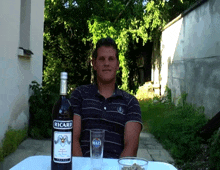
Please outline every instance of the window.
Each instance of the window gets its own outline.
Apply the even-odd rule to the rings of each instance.
[[[30,19],[31,9],[31,0],[21,0],[20,13],[20,34],[19,47],[21,47],[25,49],[29,49],[30,47],[30,21],[31,17]]]

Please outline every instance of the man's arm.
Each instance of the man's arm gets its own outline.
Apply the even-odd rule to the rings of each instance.
[[[81,117],[78,115],[74,115],[73,128],[73,156],[83,156],[80,145],[79,141],[81,132]]]
[[[132,156],[137,156],[137,152],[139,143],[139,137],[141,130],[141,124],[137,122],[128,122],[125,127],[124,138],[124,149],[120,156],[121,157],[125,157],[129,156],[134,157]]]

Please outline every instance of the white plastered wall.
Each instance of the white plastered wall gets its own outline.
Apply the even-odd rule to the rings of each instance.
[[[0,116],[0,140],[2,140],[6,131],[8,130],[9,126],[15,129],[21,129],[28,125],[29,113],[29,109],[28,102],[30,95],[29,86],[34,79],[40,83],[42,82],[43,46],[43,33],[44,11],[44,0],[21,0],[15,1],[1,0],[0,9],[0,79],[0,109],[1,107]],[[23,57],[18,57],[18,47],[24,45],[24,48],[29,49],[34,53],[31,57],[27,58]],[[27,31],[27,37],[23,38],[25,36]]]

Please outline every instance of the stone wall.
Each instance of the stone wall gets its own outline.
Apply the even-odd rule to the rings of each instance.
[[[161,54],[161,67],[159,71],[160,72],[161,80],[157,76],[156,80],[160,82],[161,88],[161,93],[163,96],[166,84],[172,91],[172,98],[176,104],[181,93],[188,93],[187,101],[198,106],[205,106],[205,114],[210,118],[220,111],[220,0],[208,0],[199,2],[201,4],[194,6],[192,10],[188,10],[166,26],[162,33],[162,37],[160,50]]]

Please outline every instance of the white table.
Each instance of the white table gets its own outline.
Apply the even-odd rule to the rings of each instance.
[[[25,159],[10,169],[11,170],[51,170],[50,165],[51,167],[51,156],[32,156]],[[72,161],[73,170],[90,170],[91,166],[91,161],[89,157],[72,157]],[[147,170],[178,170],[172,165],[167,163],[159,162],[149,161]],[[112,159],[104,158],[103,161],[103,170],[118,170],[118,159]]]

